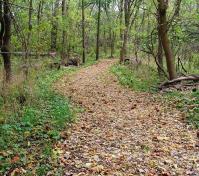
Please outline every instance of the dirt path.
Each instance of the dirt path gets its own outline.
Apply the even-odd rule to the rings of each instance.
[[[196,137],[195,133],[186,127],[186,125],[181,120],[183,115],[174,109],[167,107],[153,98],[150,94],[142,93],[136,93],[119,85],[116,78],[108,72],[109,68],[114,62],[109,60],[105,60],[97,64],[81,70],[69,80],[69,78],[65,77],[57,83],[56,88],[65,95],[71,97],[72,101],[84,108],[85,112],[81,113],[79,121],[72,126],[70,135],[65,141],[60,143],[59,146],[62,151],[62,155],[60,159],[60,167],[63,167],[66,176],[101,176],[105,175],[112,176],[122,176],[145,175],[151,176],[156,175],[168,176],[171,175],[179,175],[181,176],[192,175],[190,176],[199,175],[199,150],[195,147]]]

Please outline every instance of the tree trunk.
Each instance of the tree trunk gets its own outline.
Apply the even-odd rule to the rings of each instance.
[[[197,13],[199,13],[199,1],[197,1]]]
[[[123,0],[120,0],[120,63],[122,63],[123,53],[122,49],[123,47],[122,48],[123,44],[123,36],[124,38],[123,33],[123,10],[124,12],[123,7]]]
[[[169,74],[169,79],[171,80],[176,78],[176,74],[175,65],[174,59],[171,47],[170,46],[170,42],[168,36],[168,31],[166,15],[168,4],[168,0],[158,0],[158,12],[160,20],[159,26],[160,30],[160,35],[163,48],[165,53],[167,65],[167,69]]]
[[[122,63],[126,60],[125,59],[127,53],[127,49],[128,35],[128,29],[126,28],[124,32],[123,43],[122,47],[121,54],[120,62]]]
[[[100,42],[99,44],[100,40],[100,25],[101,11],[101,0],[98,0],[98,11],[97,26],[97,34],[96,49],[96,60],[100,59],[99,58],[99,52]]]
[[[9,4],[9,0],[3,0],[5,1],[1,4],[1,8],[3,6],[2,10],[1,10],[1,38],[0,36],[1,42],[1,51],[5,53],[2,53],[4,63],[5,77],[6,82],[9,82],[11,79],[11,58],[10,49],[11,31],[11,17]],[[4,10],[4,13],[2,13],[3,12]]]
[[[111,56],[109,57],[113,58],[114,57],[115,47],[115,35],[114,31],[111,31]]]
[[[0,35],[0,48],[2,48],[3,42],[4,29],[4,25],[3,12],[3,1],[0,1],[0,22],[1,26]]]
[[[29,3],[29,15],[28,28],[29,29],[27,42],[28,48],[29,46],[30,40],[32,28],[32,16],[33,2],[34,1],[30,0]]]
[[[147,21],[148,19],[147,28],[147,36],[149,36],[151,32],[150,33],[151,28],[150,19],[150,12],[148,12],[148,17]],[[147,56],[148,64],[150,64],[150,55],[148,52]],[[151,10],[150,8],[149,11]]]
[[[106,29],[104,28],[103,36],[103,40],[104,52],[106,58],[107,55],[107,42],[106,33]]]
[[[32,14],[33,4],[33,0],[29,0],[29,4],[28,19],[28,28],[27,41],[24,43],[26,43],[25,46],[25,51],[26,53],[24,59],[24,64],[27,65],[28,63],[29,53],[31,49],[30,44],[31,40],[32,24]],[[23,70],[26,80],[28,77],[28,67],[25,67]]]
[[[159,77],[162,77],[163,73],[162,71],[163,67],[163,50],[161,40],[159,35],[158,37],[158,47],[157,60],[159,64],[158,67],[158,71]]]
[[[66,16],[66,0],[62,0],[62,19],[64,26],[63,24],[62,39],[62,51],[61,55],[62,57],[62,61],[65,62],[66,56],[66,30],[65,21],[64,23]]]
[[[161,33],[159,25],[158,25],[158,30],[157,28],[158,32],[158,51],[157,56],[158,68],[157,66],[158,70],[158,72],[160,79],[162,77],[164,73],[163,74],[162,68],[163,70],[163,51],[161,39]],[[159,15],[157,18],[158,24],[160,24],[160,20]]]
[[[42,1],[40,0],[38,6],[37,19],[37,24],[39,27],[40,23],[41,11]]]
[[[39,46],[40,42],[40,31],[39,27],[41,22],[41,19],[43,11],[43,4],[44,4],[43,0],[40,0],[38,8],[37,17],[37,28],[38,26],[37,32],[38,40],[37,41]]]
[[[84,0],[82,0],[82,61],[84,64],[86,59],[85,52],[85,13]]]
[[[120,61],[120,63],[123,63],[125,60],[125,58],[127,54],[127,48],[128,38],[128,34],[130,25],[130,21],[131,15],[133,14],[132,11],[131,7],[133,5],[131,4],[132,2],[128,0],[124,0],[124,18],[125,28],[123,38],[123,42],[121,50]]]
[[[53,17],[52,22],[51,37],[51,51],[56,51],[57,47],[57,28],[58,24],[57,19],[57,12],[59,5],[59,0],[56,0],[56,1],[53,8],[52,9],[52,19]]]

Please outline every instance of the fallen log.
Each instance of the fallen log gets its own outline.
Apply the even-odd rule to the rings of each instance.
[[[199,81],[199,75],[188,75],[190,76],[185,76],[179,77],[175,79],[168,81],[167,81],[163,83],[159,86],[159,89],[162,89],[169,86],[174,85],[183,81]]]

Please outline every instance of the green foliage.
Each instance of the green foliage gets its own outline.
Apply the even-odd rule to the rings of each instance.
[[[196,92],[180,92],[174,91],[166,94],[166,98],[170,101],[175,102],[176,107],[182,111],[185,112],[188,122],[193,125],[197,128],[199,128],[199,90],[194,91]]]
[[[29,94],[25,94],[26,98],[32,99],[23,106],[17,105],[15,106],[20,106],[21,110],[16,112],[6,114],[6,118],[3,123],[0,127],[0,148],[4,155],[0,158],[1,168],[0,173],[5,173],[5,171],[16,165],[26,165],[31,163],[33,168],[35,168],[38,175],[45,175],[47,170],[52,169],[50,166],[50,162],[53,162],[51,158],[52,154],[52,145],[56,140],[60,139],[60,131],[66,127],[68,123],[72,121],[74,116],[68,101],[66,98],[53,91],[51,87],[54,82],[64,74],[69,73],[76,70],[71,68],[72,69],[60,70],[61,71],[53,70],[47,70],[40,74],[39,79],[37,79],[32,95]],[[12,101],[21,94],[19,90],[15,89],[9,101]],[[14,156],[19,156],[19,161],[13,163],[12,160]],[[35,163],[44,163],[49,162],[49,166],[46,166],[46,164],[36,166]],[[29,90],[26,85],[23,90]],[[29,168],[28,173],[31,172],[31,168]],[[3,99],[0,100],[2,106]],[[39,76],[37,74],[35,77]]]
[[[153,86],[157,85],[157,84],[159,81],[158,76],[156,71],[150,67],[143,65],[137,68],[131,68],[124,65],[115,64],[111,69],[111,70],[118,78],[121,84],[130,88],[131,88],[136,91],[154,91],[154,90]]]
[[[199,68],[198,70],[199,66],[199,53],[195,54],[197,53],[192,53],[192,55],[189,61],[184,64],[186,69],[188,72],[188,73],[193,74],[199,74]]]
[[[68,124],[74,121],[76,112],[81,109],[72,107],[71,107],[68,99],[56,92],[52,87],[54,83],[64,75],[73,73],[80,68],[75,67],[61,68],[60,70],[54,69],[48,69],[49,61],[46,57],[44,62],[42,59],[40,71],[32,69],[29,70],[29,75],[27,80],[16,85],[10,85],[9,89],[5,92],[5,96],[3,99],[0,95],[0,124],[1,122],[0,131],[0,150],[2,151],[0,159],[0,175],[13,168],[23,166],[27,171],[26,175],[30,175],[34,172],[38,175],[46,175],[46,172],[53,168],[57,161],[57,155],[53,148],[53,145],[56,141],[61,139],[60,132],[67,128]],[[83,67],[91,65],[97,62],[89,55],[87,61]],[[14,68],[21,63],[17,59],[13,58],[14,62]],[[25,98],[25,102],[21,104],[19,101],[19,97]],[[15,162],[11,162],[15,156],[19,157],[19,160]],[[60,58],[54,58],[54,62],[59,62]],[[57,174],[59,176],[62,171],[58,169]],[[38,59],[37,64],[40,64]]]
[[[188,114],[188,119],[190,123],[195,125],[198,129],[199,127],[199,89],[198,91],[191,94],[190,99],[188,99],[188,104],[189,106],[194,105],[194,106],[188,109],[187,109],[189,116]]]

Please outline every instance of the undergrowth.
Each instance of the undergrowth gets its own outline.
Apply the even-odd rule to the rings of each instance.
[[[34,173],[37,175],[45,175],[47,171],[51,170],[56,159],[53,155],[55,152],[53,148],[53,144],[60,139],[60,132],[66,128],[67,124],[73,120],[74,113],[67,99],[52,90],[52,84],[58,79],[65,74],[77,70],[73,68],[68,69],[54,70],[46,69],[38,73],[31,73],[30,79],[25,82],[22,86],[12,88],[6,101],[0,96],[0,114],[1,118],[0,135],[1,135],[0,142],[0,150],[1,148],[0,157],[0,174],[9,174],[16,168],[26,168],[26,175],[31,175]]]
[[[189,92],[179,92],[175,91],[167,93],[166,92],[166,96],[167,100],[172,101],[176,104],[176,107],[186,114],[187,114],[187,121],[188,121],[190,125],[194,125],[197,128],[199,128],[199,90],[195,90],[197,91]]]
[[[118,78],[119,82],[123,85],[128,87],[135,91],[153,92],[154,93],[156,92],[158,83],[160,83],[156,70],[146,65],[142,65],[138,68],[133,68],[123,65],[115,64],[111,69],[111,70]],[[174,102],[177,108],[186,113],[187,119],[188,122],[198,128],[199,128],[199,90],[195,90],[194,92],[188,91],[183,92],[173,91],[168,93],[164,93],[163,96],[164,100],[167,101]],[[196,70],[194,67],[191,69]]]
[[[111,70],[118,78],[119,82],[123,85],[128,87],[134,90],[135,91],[155,91],[156,89],[156,87],[159,81],[158,76],[156,72],[153,68],[143,65],[137,68],[132,67],[131,69],[130,67],[123,65],[115,64],[111,69]]]

